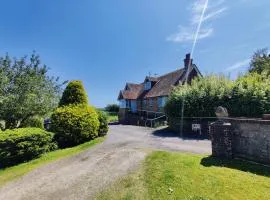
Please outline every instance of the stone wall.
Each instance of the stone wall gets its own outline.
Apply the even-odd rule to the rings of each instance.
[[[236,157],[267,164],[270,164],[270,120],[250,119],[228,119],[228,122],[232,125],[226,125],[216,122],[210,125],[210,132],[212,143],[212,152],[214,156],[224,157],[231,158]]]

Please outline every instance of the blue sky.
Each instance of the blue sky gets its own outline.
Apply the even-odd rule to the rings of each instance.
[[[191,50],[193,35],[205,0],[91,0],[60,0],[54,1],[28,0],[20,1],[10,0],[1,2],[0,23],[0,52],[2,56],[7,52],[13,56],[20,56],[31,53],[33,49],[39,53],[44,63],[51,68],[50,73],[64,80],[79,79],[83,81],[91,103],[98,107],[102,107],[109,103],[117,102],[116,100],[120,89],[124,88],[126,82],[141,82],[148,73],[161,75],[182,67],[184,55]],[[269,47],[270,23],[270,0],[209,0],[209,5],[203,23],[194,55],[194,62],[204,74],[215,73],[230,73],[233,79],[240,72],[246,71],[250,57],[257,48]]]

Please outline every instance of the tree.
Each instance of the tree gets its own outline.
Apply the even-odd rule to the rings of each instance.
[[[75,81],[70,81],[67,86],[63,93],[62,97],[59,103],[59,106],[64,106],[72,104],[74,105],[74,104],[78,105],[79,104],[88,105],[88,98],[82,83],[82,81],[78,80],[73,80]]]
[[[105,108],[106,111],[109,112],[119,112],[119,105],[115,104],[108,104]]]
[[[260,49],[255,52],[252,58],[250,65],[249,72],[255,72],[261,74],[266,74],[268,77],[270,74],[270,55],[268,55],[268,49],[266,48],[262,49]]]
[[[59,83],[59,79],[48,75],[48,69],[45,65],[41,65],[41,61],[39,56],[34,51],[30,58],[26,56],[19,59],[14,58],[12,59],[8,54],[4,57],[0,57],[0,120],[5,121],[5,129],[10,129],[18,127],[20,123],[29,118],[35,116],[42,116],[53,110],[57,106],[61,92],[61,88],[64,83]]]

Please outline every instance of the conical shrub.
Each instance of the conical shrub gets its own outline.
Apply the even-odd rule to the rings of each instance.
[[[82,81],[78,80],[73,80],[75,81],[70,81],[67,86],[63,93],[62,97],[59,103],[59,105],[60,107],[70,105],[88,105],[88,98],[85,89],[84,89]]]

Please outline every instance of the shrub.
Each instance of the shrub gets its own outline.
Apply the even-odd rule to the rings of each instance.
[[[265,76],[255,73],[251,73],[247,75],[240,77],[236,80],[232,89],[232,97],[230,100],[230,104],[231,106],[229,110],[231,116],[240,117],[242,116],[247,117],[260,117],[266,113],[270,113],[270,77]]]
[[[233,84],[234,83],[223,76],[216,76],[212,75],[204,78],[197,78],[192,81],[191,85],[180,86],[176,87],[169,97],[167,102],[165,106],[165,111],[168,117],[181,117],[182,105],[184,101],[184,117],[215,117],[215,108],[219,106],[223,106],[227,108],[230,106],[228,102],[231,97],[231,93]]]
[[[87,95],[83,86],[82,81],[76,80],[69,82],[66,88],[63,93],[62,97],[59,103],[59,106],[64,106],[72,104],[73,105],[83,105],[87,106],[88,104],[88,100]]]
[[[98,136],[99,122],[97,113],[93,107],[89,107],[82,105],[71,105],[57,108],[51,117],[51,131],[55,133],[55,139],[61,148],[74,146],[90,140]]]
[[[192,81],[191,85],[181,86],[176,87],[169,97],[169,98],[165,106],[165,111],[169,119],[181,117],[182,102],[184,102],[184,117],[215,117],[215,107],[222,106],[227,108],[230,116],[235,117],[261,117],[265,113],[270,113],[270,77],[264,76],[256,73],[252,73],[240,77],[234,82],[222,76],[208,76],[204,78],[198,78]]]
[[[99,134],[99,136],[103,136],[107,134],[105,133],[107,133],[109,128],[108,126],[107,117],[105,113],[101,111],[97,110],[96,110],[98,115],[99,123],[100,123],[98,132]]]
[[[36,116],[32,117],[31,117],[27,119],[20,124],[20,127],[24,127],[24,128],[28,127],[32,127],[44,129],[44,122],[43,118]]]
[[[106,111],[109,112],[119,112],[119,105],[115,104],[108,104],[105,108]]]
[[[0,162],[1,160],[0,168],[20,163],[26,161],[28,161],[39,156],[44,153],[48,152],[57,148],[57,144],[53,142],[53,133],[48,132],[44,130],[37,128],[18,128],[20,129],[7,130],[0,133]]]

